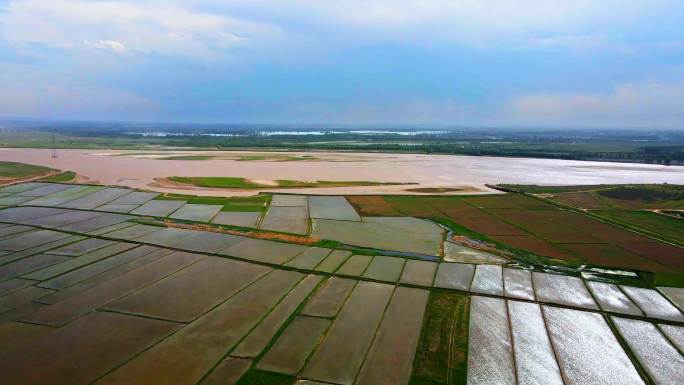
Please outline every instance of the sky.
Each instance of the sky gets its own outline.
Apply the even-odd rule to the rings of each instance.
[[[0,0],[0,116],[63,120],[104,120],[152,122],[414,125],[548,127],[631,127],[684,129],[684,0],[305,0],[132,0]]]

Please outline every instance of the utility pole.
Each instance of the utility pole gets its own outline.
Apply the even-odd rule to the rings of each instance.
[[[54,158],[59,158],[59,155],[57,150],[56,145],[55,135],[53,133],[52,138],[52,152],[51,157]]]

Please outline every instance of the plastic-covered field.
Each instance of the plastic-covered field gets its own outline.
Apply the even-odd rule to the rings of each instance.
[[[544,306],[543,311],[550,337],[559,361],[559,365],[568,385],[603,384],[640,385],[644,383],[608,325],[601,315],[594,313],[548,306]]]
[[[680,351],[684,351],[684,326],[678,326],[661,324],[659,326],[660,330],[664,333],[673,345],[677,347]]]
[[[296,234],[307,234],[309,229],[308,221],[309,215],[307,206],[291,206],[283,207],[271,205],[263,218],[261,225],[261,229],[266,230],[289,233]]]
[[[575,277],[534,272],[533,277],[534,284],[537,300],[540,301],[599,310],[591,295],[580,278]]]
[[[602,310],[618,313],[635,315],[639,316],[644,315],[635,304],[620,290],[618,286],[612,284],[599,282],[586,281],[587,286],[593,294]]]
[[[136,209],[130,212],[131,214],[153,216],[161,217],[165,217],[172,213],[182,206],[187,203],[184,201],[168,200],[152,200],[140,206]]]
[[[563,385],[563,381],[557,361],[547,333],[545,322],[542,315],[541,308],[538,304],[515,301],[508,301],[508,307],[517,372],[518,384],[523,385],[543,384],[548,385]]]
[[[213,218],[212,223],[218,224],[252,228],[256,227],[262,215],[260,212],[233,212],[221,211]]]
[[[526,270],[505,268],[503,270],[504,292],[507,297],[531,300],[535,299],[533,286],[531,272]]]
[[[312,236],[319,238],[339,241],[346,244],[364,247],[428,255],[440,255],[441,245],[444,231],[440,226],[425,220],[409,217],[365,217],[362,222],[327,220],[314,220]]]
[[[223,206],[219,205],[190,204],[189,204],[185,204],[168,217],[170,218],[204,222],[208,222],[221,210]]]
[[[671,384],[681,384],[684,380],[684,357],[663,335],[654,324],[643,321],[613,317],[613,321],[619,331],[646,371],[656,384],[660,385]]]
[[[684,288],[668,287],[658,287],[657,289],[682,311],[684,311]]]
[[[476,269],[470,289],[470,291],[478,293],[503,296],[503,279],[501,266],[495,265],[477,265]]]
[[[635,302],[647,316],[660,319],[684,322],[684,315],[664,297],[661,294],[654,290],[627,286],[621,286],[624,292],[629,296],[631,300]]]
[[[345,198],[341,196],[308,196],[310,218],[321,219],[345,220],[350,221],[360,221],[361,218]]]
[[[507,262],[507,259],[497,256],[493,254],[478,250],[451,242],[444,242],[444,261],[451,262],[493,264],[502,264]]]
[[[506,302],[502,299],[473,296],[471,302],[469,327],[468,370],[467,381],[468,385],[492,384],[516,384],[511,338],[507,311]]]

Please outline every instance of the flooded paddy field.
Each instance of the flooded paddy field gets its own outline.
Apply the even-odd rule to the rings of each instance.
[[[580,270],[537,256],[544,264],[532,264],[531,252],[503,248],[458,222],[459,215],[499,210],[565,211],[521,196],[430,198],[422,207],[413,200],[384,198],[379,207],[359,209],[353,199],[283,195],[271,196],[262,212],[275,208],[307,207],[306,222],[314,221],[314,230],[298,235],[258,228],[259,222],[248,228],[215,223],[217,214],[234,212],[230,202],[192,203],[192,199],[166,200],[126,188],[81,190],[81,186],[33,183],[28,188],[0,187],[0,194],[30,197],[28,202],[0,208],[0,384],[22,384],[368,384],[666,384],[683,382],[684,315],[681,310],[682,285],[643,280],[633,285],[612,275],[586,275]],[[315,224],[319,221],[356,225],[367,223],[366,209],[385,221],[372,221],[377,233],[411,238],[396,241],[389,235],[371,249],[358,247],[373,239],[362,232],[335,231],[317,238]],[[117,201],[138,208],[157,202],[176,202],[173,209],[123,215],[106,209]],[[487,253],[498,258],[452,262],[443,243],[459,241],[460,250]],[[396,253],[397,245],[420,242],[429,239],[431,259],[420,253]],[[623,265],[631,279],[655,276]],[[600,222],[620,238],[624,229]],[[77,187],[79,192],[68,199],[64,192]],[[421,209],[421,219],[403,212]],[[386,218],[381,215],[388,206],[396,212]]]

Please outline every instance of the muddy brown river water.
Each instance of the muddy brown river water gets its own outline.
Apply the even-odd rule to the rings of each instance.
[[[162,160],[153,158],[160,152],[88,150],[59,150],[59,158],[53,159],[49,149],[0,149],[0,160],[37,164],[59,169],[74,171],[91,182],[167,192],[188,193],[199,195],[251,195],[258,191],[283,191],[313,194],[390,194],[405,193],[407,188],[428,187],[469,187],[473,192],[489,191],[484,184],[511,183],[557,185],[637,183],[663,183],[684,184],[684,166],[672,166],[542,159],[405,154],[317,152],[311,153],[285,153],[289,155],[314,155],[316,160],[298,161],[180,160]],[[418,183],[410,186],[384,186],[329,188],[242,190],[221,190],[157,185],[155,179],[170,176],[233,176],[265,181],[280,179],[303,180],[406,182]],[[253,155],[257,152],[234,152],[178,151],[167,155]]]

